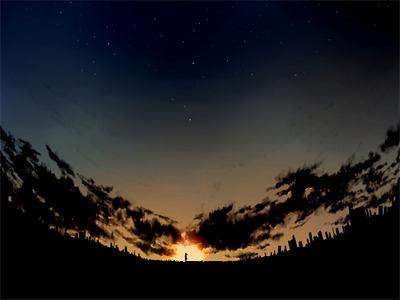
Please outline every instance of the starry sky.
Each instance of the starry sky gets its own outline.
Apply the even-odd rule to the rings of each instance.
[[[189,224],[195,215],[232,202],[238,205],[257,203],[267,195],[266,189],[274,184],[274,178],[285,170],[321,160],[326,171],[333,170],[353,154],[357,157],[364,157],[380,143],[388,126],[396,122],[398,115],[398,51],[399,19],[397,2],[175,2],[61,2],[14,2],[1,1],[1,125],[16,136],[28,140],[43,154],[47,143],[80,173],[93,177],[97,182],[114,186],[116,193],[127,198],[134,204],[141,205],[177,220],[183,225]],[[53,164],[44,154],[42,159],[54,168]],[[323,221],[311,222],[312,226],[323,226]]]

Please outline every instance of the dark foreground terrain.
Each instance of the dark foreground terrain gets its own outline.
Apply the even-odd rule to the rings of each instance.
[[[320,297],[399,298],[399,227],[398,200],[393,207],[384,214],[353,221],[353,225],[348,230],[332,239],[318,240],[308,246],[271,257],[235,262],[164,262],[144,260],[88,240],[68,238],[34,222],[27,217],[9,208],[2,208],[1,297],[97,297],[237,297]]]

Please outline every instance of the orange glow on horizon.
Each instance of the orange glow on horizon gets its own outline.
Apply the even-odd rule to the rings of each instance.
[[[187,253],[187,260],[190,261],[200,261],[204,260],[205,255],[203,252],[197,245],[193,244],[189,245],[181,244],[177,244],[176,247],[176,252],[174,256],[172,258],[173,260],[184,261],[185,259],[185,253]]]
[[[204,260],[205,256],[205,254],[196,243],[192,243],[187,239],[186,238],[186,234],[184,233],[182,234],[183,240],[183,242],[175,245],[175,255],[170,259],[180,261],[185,261],[185,253],[187,253],[187,260],[190,261],[200,261]]]

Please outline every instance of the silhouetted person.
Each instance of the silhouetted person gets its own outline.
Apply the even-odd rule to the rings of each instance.
[[[185,256],[185,262],[187,262],[187,258],[188,254],[186,252],[184,258]]]

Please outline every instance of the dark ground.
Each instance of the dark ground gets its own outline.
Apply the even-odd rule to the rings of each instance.
[[[341,235],[334,239],[322,241],[311,246],[277,256],[238,262],[164,262],[144,260],[101,245],[91,241],[68,238],[46,228],[9,208],[2,209],[1,240],[2,247],[1,258],[1,297],[53,298],[60,297],[93,297],[97,298],[118,297],[215,297],[312,298],[316,297],[399,298],[399,220],[398,201],[387,214],[370,219],[361,226],[352,226],[347,233]]]

